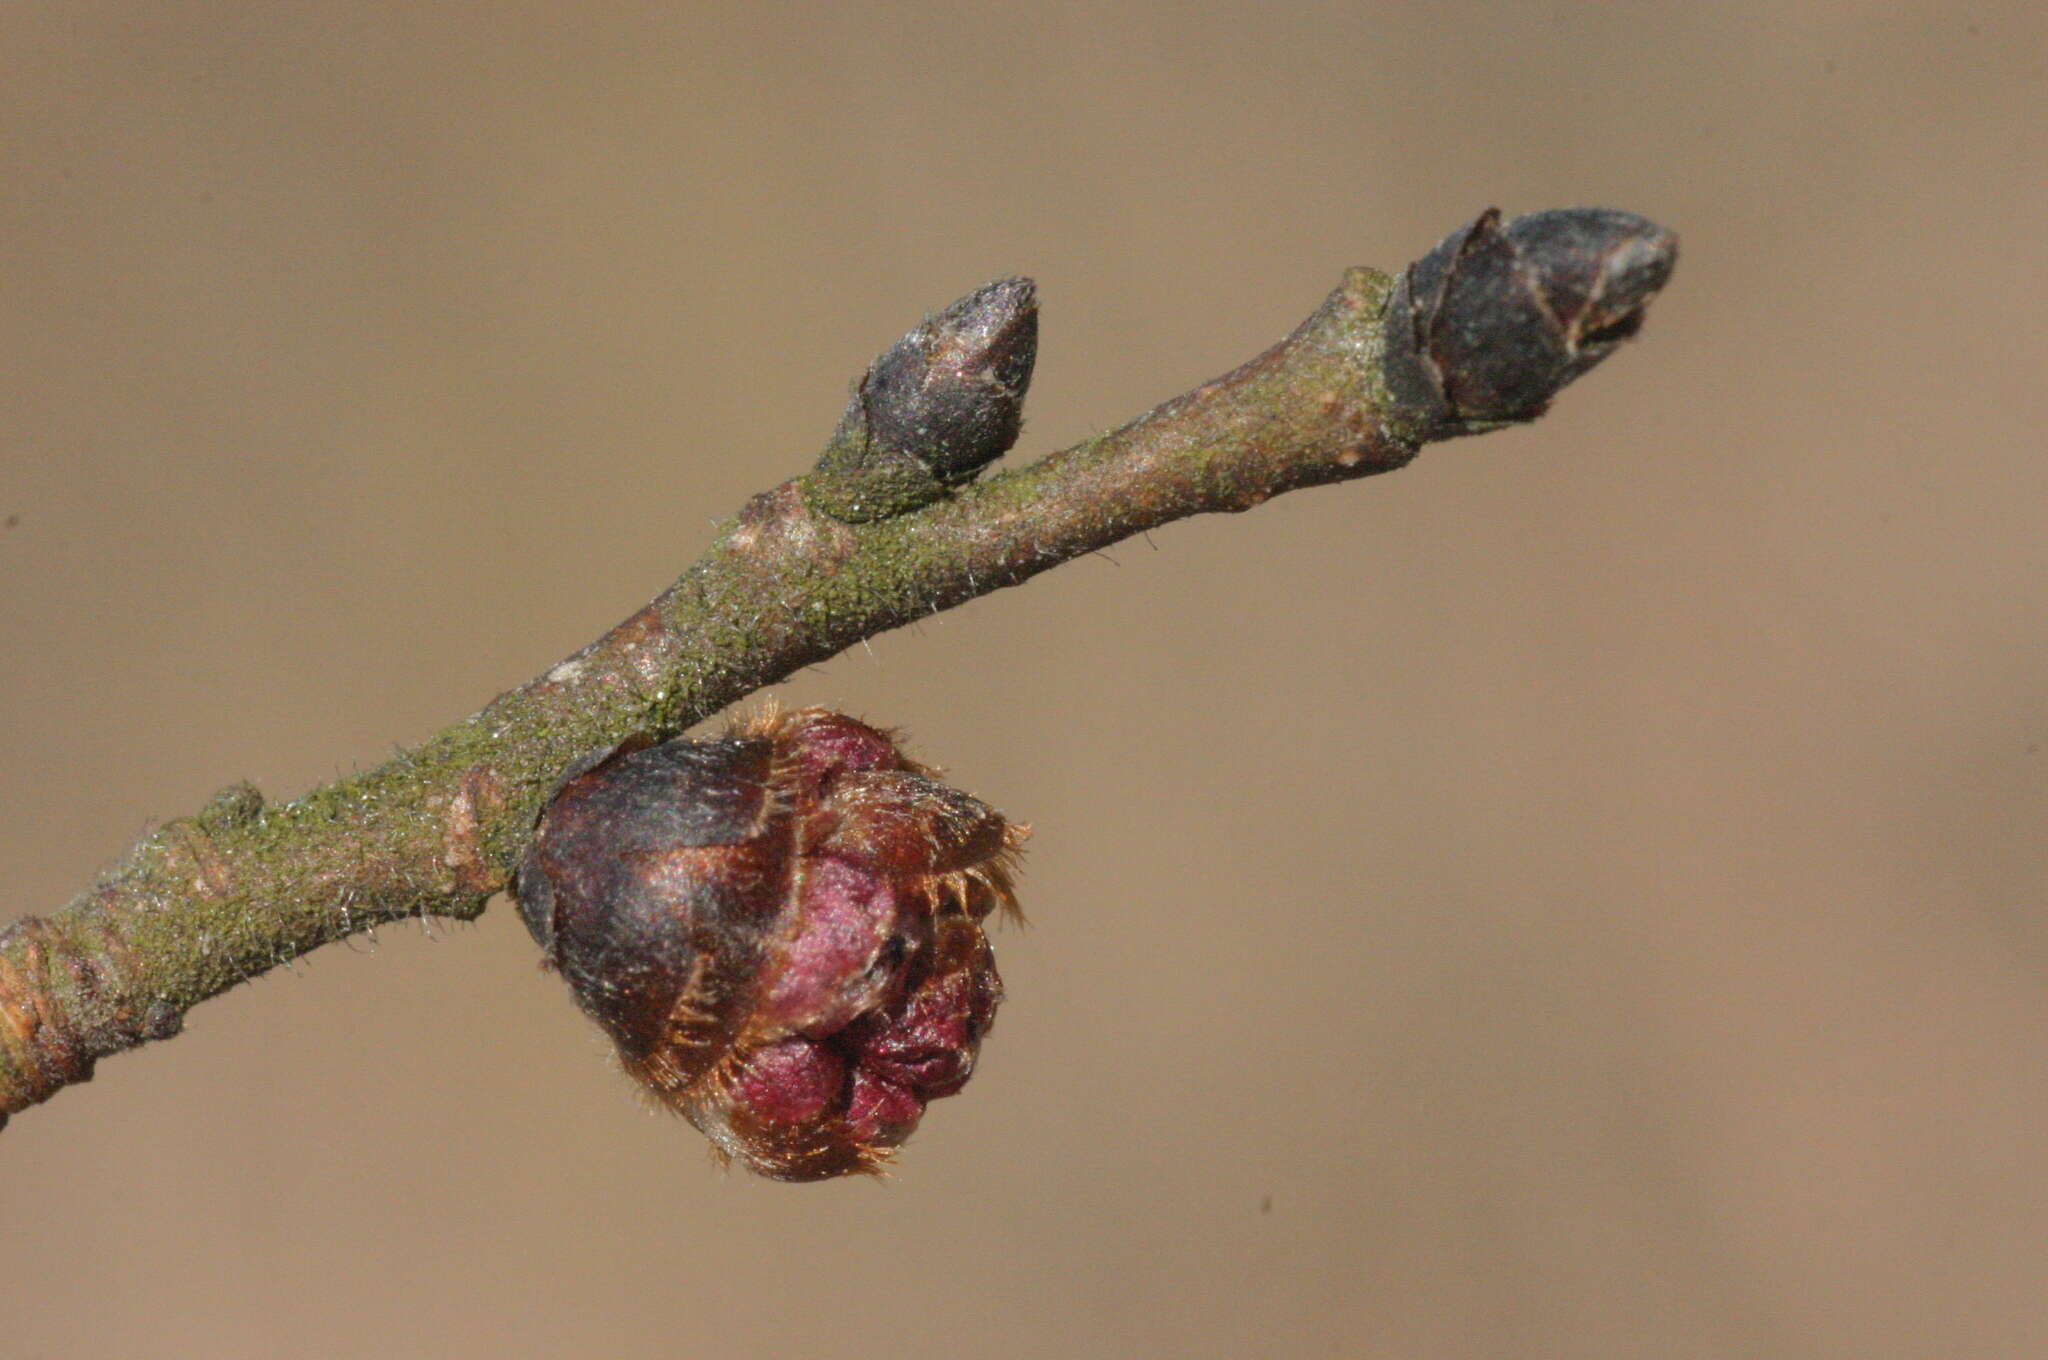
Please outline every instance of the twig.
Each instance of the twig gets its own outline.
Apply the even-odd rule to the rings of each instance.
[[[92,1075],[97,1058],[178,1032],[189,1007],[319,946],[399,917],[475,918],[508,883],[546,796],[570,760],[638,732],[667,736],[852,645],[1181,517],[1247,510],[1282,492],[1399,469],[1427,442],[1534,419],[1556,391],[1631,336],[1675,261],[1675,238],[1645,219],[1609,210],[1564,210],[1503,221],[1490,210],[1394,279],[1357,268],[1293,334],[1261,356],[1106,435],[980,482],[968,481],[1012,439],[1035,344],[1036,309],[1028,281],[1001,281],[925,323],[870,369],[816,470],[753,498],[669,590],[549,672],[385,764],[274,807],[245,784],[144,838],[101,880],[51,918],[25,917],[0,932],[0,1120]]]

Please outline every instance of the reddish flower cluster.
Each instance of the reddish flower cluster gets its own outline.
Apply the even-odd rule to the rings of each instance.
[[[905,757],[888,734],[839,714],[807,710],[763,717],[723,739],[622,747],[573,768],[544,813],[516,886],[523,918],[584,1009],[613,1037],[626,1070],[748,1168],[775,1179],[808,1180],[876,1170],[915,1128],[929,1100],[957,1092],[968,1079],[1003,992],[981,924],[995,910],[1015,911],[1009,873],[1024,831]]]

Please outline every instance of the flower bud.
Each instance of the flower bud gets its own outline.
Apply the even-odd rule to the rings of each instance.
[[[1024,831],[903,756],[890,735],[844,716],[817,709],[763,716],[723,739],[624,746],[573,766],[543,814],[515,885],[522,918],[583,1009],[610,1035],[629,1074],[754,1172],[793,1182],[877,1170],[915,1128],[929,1100],[955,1093],[965,1084],[1004,992],[981,924],[994,910],[1015,911],[1009,875]]]

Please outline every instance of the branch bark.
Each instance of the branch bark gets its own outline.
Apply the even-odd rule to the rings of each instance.
[[[244,784],[147,836],[91,888],[50,918],[27,916],[0,932],[0,1120],[91,1076],[98,1058],[177,1033],[190,1006],[315,948],[392,919],[433,914],[471,920],[508,884],[546,797],[571,760],[634,734],[672,735],[751,693],[860,642],[1184,516],[1247,510],[1282,492],[1394,470],[1426,443],[1536,418],[1556,392],[1631,336],[1675,262],[1675,237],[1633,214],[1597,209],[1536,213],[1506,222],[1490,209],[1395,278],[1357,268],[1294,333],[1260,356],[1105,435],[979,482],[965,481],[1009,442],[1035,347],[1036,313],[1028,280],[1002,280],[925,323],[871,368],[815,470],[754,497],[675,584],[605,635],[537,678],[394,760],[276,806]]]

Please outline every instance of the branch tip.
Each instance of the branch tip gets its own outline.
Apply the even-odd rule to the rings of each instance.
[[[1466,227],[1454,232],[1402,274],[1388,308],[1386,371],[1394,397],[1424,421],[1426,439],[1473,433],[1537,418],[1560,389],[1598,364],[1639,330],[1647,307],[1669,279],[1678,254],[1675,234],[1644,217],[1614,209],[1588,208],[1539,211],[1506,221],[1491,207]]]

